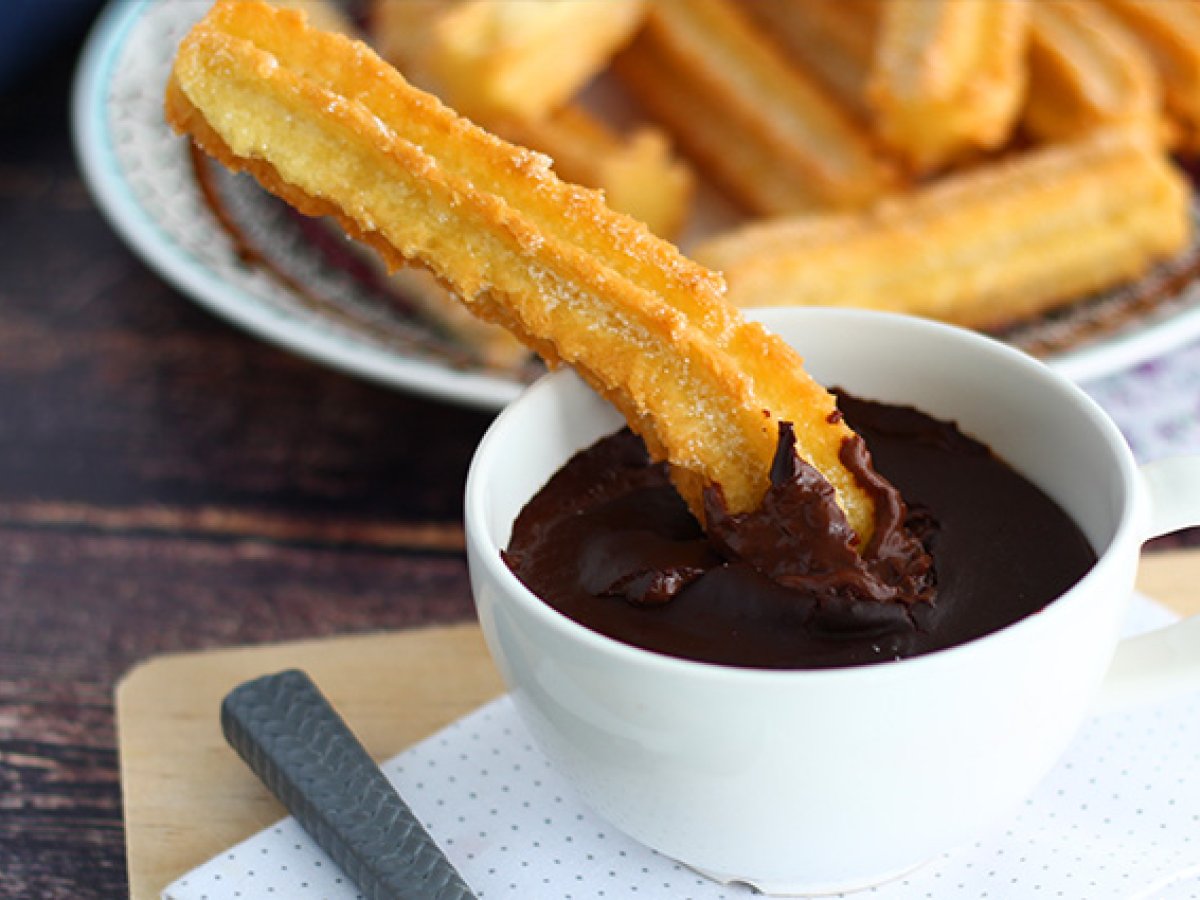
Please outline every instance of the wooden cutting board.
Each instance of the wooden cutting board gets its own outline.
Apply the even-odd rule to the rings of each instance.
[[[471,625],[158,657],[137,667],[118,685],[116,701],[130,887],[132,900],[155,900],[166,884],[286,814],[225,743],[218,722],[219,703],[227,692],[243,680],[293,667],[307,670],[377,760],[387,759],[501,693],[503,687],[485,649],[478,627]],[[1160,599],[1182,614],[1200,613],[1200,551],[1155,552],[1144,559],[1138,587],[1143,593]]]
[[[287,814],[223,740],[218,720],[220,700],[237,684],[257,676],[296,667],[306,670],[377,760],[387,759],[501,693],[503,687],[475,624],[450,627],[157,657],[133,669],[117,687],[116,702],[130,891],[133,900],[156,900],[163,888],[184,873]]]

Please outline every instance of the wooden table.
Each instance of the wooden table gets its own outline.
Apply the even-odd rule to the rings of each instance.
[[[469,458],[490,417],[373,387],[277,351],[215,320],[164,284],[125,248],[95,209],[75,167],[67,121],[69,83],[77,42],[0,97],[0,898],[121,897],[127,888],[113,710],[113,683],[136,662],[162,652],[464,621],[471,615],[460,522],[461,491]]]
[[[469,620],[471,613],[459,510],[468,460],[490,416],[374,387],[278,351],[218,321],[163,283],[127,250],[96,210],[75,166],[68,126],[69,84],[78,43],[0,98],[0,898],[117,898],[127,892],[113,709],[113,683],[136,662],[163,651],[242,644]]]

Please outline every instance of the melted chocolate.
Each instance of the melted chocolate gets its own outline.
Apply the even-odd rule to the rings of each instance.
[[[818,498],[829,486],[796,457],[785,433],[763,508],[745,516],[728,516],[716,491],[705,497],[712,538],[706,536],[671,485],[664,465],[650,463],[641,440],[625,429],[575,456],[529,503],[518,517],[505,559],[521,580],[550,606],[591,629],[630,644],[677,657],[758,668],[815,668],[853,665],[912,656],[963,643],[1035,613],[1077,581],[1095,561],[1094,552],[1074,522],[1042,492],[955,426],[908,409],[839,396],[839,407],[861,437],[884,484],[870,487],[882,501],[875,534],[861,556],[853,550],[853,534]],[[866,472],[864,448],[851,442],[844,451]],[[803,524],[780,541],[779,517]]]
[[[810,595],[824,607],[839,600],[891,601],[906,604],[931,601],[935,585],[930,553],[908,520],[908,510],[898,490],[875,471],[864,441],[857,435],[842,446],[841,459],[874,500],[876,514],[873,533],[867,546],[860,551],[858,538],[837,503],[835,491],[822,475],[796,454],[792,425],[781,423],[779,443],[770,476],[770,486],[758,509],[745,514],[729,515],[719,485],[705,491],[705,515],[708,536],[724,558],[742,560],[778,584]]]

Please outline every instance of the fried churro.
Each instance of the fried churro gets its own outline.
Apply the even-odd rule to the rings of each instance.
[[[448,29],[456,12],[455,4],[439,0],[375,0],[371,18],[372,37],[382,56],[399,70],[409,82],[436,95],[456,110],[467,111],[475,123],[507,140],[550,156],[561,178],[603,191],[611,207],[645,222],[658,235],[669,238],[678,234],[689,211],[695,181],[689,167],[673,153],[668,137],[655,127],[643,126],[623,136],[574,101],[536,115],[520,114],[495,104],[481,103],[473,72],[463,58],[444,52],[444,41],[439,43],[432,36]],[[593,66],[607,65],[609,58],[595,55],[604,47],[591,40],[582,51]],[[524,14],[558,15],[553,8],[559,4],[538,0]],[[463,84],[472,88],[465,97],[460,93]]]
[[[752,510],[766,491],[781,420],[794,423],[799,454],[831,482],[850,525],[866,545],[875,521],[874,499],[840,459],[844,444],[855,436],[836,414],[832,396],[808,376],[794,350],[739,314],[725,298],[721,277],[693,263],[637,221],[609,209],[598,193],[561,182],[546,158],[493,137],[408,83],[364,44],[308,28],[302,14],[272,8],[257,0],[221,0],[181,43],[167,89],[167,120],[228,167],[250,172],[268,189],[309,215],[330,215],[396,267],[412,261],[427,267],[481,317],[504,325],[552,364],[567,363],[619,409],[656,458],[668,460],[680,492],[703,517],[702,489],[719,484],[731,511]]]
[[[695,250],[697,259],[725,273],[733,301],[745,305],[822,305],[855,306],[911,313],[971,326],[994,326],[1020,319],[1141,274],[1154,262],[1179,252],[1190,238],[1189,191],[1185,178],[1171,165],[1155,138],[1140,127],[1099,131],[1071,143],[1050,146],[995,164],[947,177],[907,195],[884,200],[874,208],[861,213],[803,217],[749,226],[711,241]]]
[[[867,83],[873,56],[881,7],[877,0],[743,0],[741,8],[760,29],[777,43],[791,60],[808,70],[835,99],[862,121],[869,120],[871,113],[866,97]]]
[[[338,32],[353,38],[360,38],[357,27],[344,8],[334,0],[268,0],[274,5],[284,8],[292,8],[304,11],[312,25],[323,30]]]
[[[649,8],[645,26],[628,48],[616,57],[615,70],[641,102],[672,131],[683,148],[701,163],[711,177],[751,210],[772,215],[816,208],[850,208],[862,206],[895,186],[895,172],[878,153],[867,131],[830,98],[812,78],[792,64],[729,0],[656,0]]]
[[[1101,5],[1118,19],[1147,52],[1160,76],[1167,115],[1176,132],[1174,136],[1181,150],[1190,153],[1200,152],[1200,4],[1190,0],[1102,0]]]
[[[1160,84],[1150,57],[1119,21],[1092,0],[1042,0],[1031,6],[1029,58],[1030,84],[1021,122],[1026,131],[1039,140],[1054,141],[1076,138],[1100,127],[1125,124],[1140,124],[1153,131],[1162,127]]]
[[[608,63],[613,52],[629,40],[644,16],[644,0],[572,0],[568,3],[537,0],[378,0],[372,12],[373,30],[381,39],[380,50],[385,58],[405,57],[413,68],[447,90],[456,109],[475,118],[480,112],[501,113],[529,120],[540,119],[561,106]]]
[[[980,151],[1001,146],[1011,132],[1024,95],[1026,80],[1025,56],[1029,5],[1021,0],[888,0],[883,6],[876,49],[868,84],[868,100],[876,113],[879,132],[890,145],[905,156],[918,172],[930,172]]]
[[[541,120],[481,117],[477,123],[510,142],[531,148],[550,157],[557,174],[565,180],[602,191],[609,206],[644,222],[655,234],[670,239],[679,233],[690,209],[694,180],[690,167],[673,153],[669,139],[660,129],[648,125],[635,128],[627,135],[617,134],[605,123],[577,104],[571,104]]]

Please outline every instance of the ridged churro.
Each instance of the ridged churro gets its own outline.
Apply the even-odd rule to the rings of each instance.
[[[1022,117],[1023,128],[1037,139],[1047,141],[1072,139],[1100,127],[1138,123],[1152,131],[1162,128],[1162,99],[1159,80],[1150,57],[1118,20],[1094,0],[1040,0],[1031,6],[1029,58],[1029,91]]]
[[[268,0],[274,5],[284,8],[292,8],[304,11],[313,26],[326,31],[335,31],[353,38],[360,38],[357,27],[342,5],[334,0]]]
[[[1029,4],[1021,0],[889,0],[884,4],[868,88],[869,103],[876,113],[879,132],[892,147],[904,155],[918,172],[930,172],[984,149],[993,149],[1004,143],[1011,132],[1024,95],[1026,80],[1025,57]]]
[[[635,96],[673,132],[679,142],[731,195],[756,212],[774,214],[821,208],[860,208],[895,185],[895,171],[878,153],[869,133],[831,99],[812,78],[793,65],[741,13],[731,0],[657,0],[650,5],[645,26],[630,46],[618,56],[614,67]]]
[[[794,423],[798,452],[827,478],[864,547],[873,529],[875,502],[841,461],[842,446],[854,436],[835,413],[833,397],[806,374],[796,353],[727,303],[721,277],[691,262],[637,221],[608,209],[598,193],[559,181],[546,158],[488,134],[408,83],[364,44],[308,28],[302,15],[249,0],[221,0],[181,43],[166,96],[167,120],[227,166],[250,172],[268,189],[309,215],[330,215],[396,267],[413,260],[427,267],[481,317],[505,325],[552,364],[567,363],[622,411],[656,458],[669,460],[680,492],[702,516],[701,490],[719,484],[731,511],[752,510],[765,493],[781,420]]]
[[[1190,237],[1189,188],[1185,178],[1172,166],[1152,134],[1141,128],[1103,130],[1071,143],[1050,146],[995,164],[947,177],[907,195],[886,199],[871,210],[850,214],[802,217],[750,226],[711,241],[695,250],[696,259],[725,273],[733,301],[745,305],[816,305],[855,306],[916,314],[972,326],[996,326],[1029,316],[1143,273],[1150,265],[1183,249]]]
[[[669,138],[659,129],[649,125],[637,127],[626,135],[617,134],[605,123],[577,104],[570,104],[543,119],[535,120],[504,117],[477,117],[477,123],[506,140],[544,153],[553,160],[556,173],[565,180],[602,191],[609,206],[642,221],[657,235],[670,239],[679,233],[690,210],[694,179],[691,168],[673,153]]]
[[[689,211],[694,185],[691,169],[673,153],[669,140],[658,128],[643,125],[628,135],[617,134],[610,126],[573,101],[535,115],[517,113],[496,104],[481,103],[471,61],[445,52],[446,40],[438,41],[434,36],[449,31],[458,13],[456,4],[440,0],[375,0],[371,17],[372,40],[382,56],[416,86],[433,93],[456,110],[467,111],[475,123],[505,139],[550,156],[560,178],[603,191],[611,207],[645,222],[655,233],[671,239],[679,232]],[[590,68],[605,65],[616,47],[583,38]],[[539,14],[558,17],[557,4],[540,0],[522,5],[522,13],[527,19]],[[628,15],[633,7],[627,2],[621,10],[614,9],[612,16]],[[559,46],[568,46],[582,39],[574,35]],[[460,94],[463,84],[470,87],[467,97]],[[595,13],[593,0],[583,4]]]
[[[1101,0],[1101,5],[1119,19],[1150,56],[1160,76],[1167,114],[1176,131],[1173,136],[1182,150],[1191,153],[1200,152],[1200,4],[1192,0]]]
[[[877,0],[742,0],[740,7],[759,28],[780,46],[788,58],[811,73],[833,97],[860,120],[867,121],[871,115],[866,96],[867,84],[873,57],[881,5]]]
[[[608,64],[613,52],[629,40],[644,14],[644,0],[572,0],[568,2],[525,0],[377,0],[372,12],[373,30],[380,40],[380,50],[385,59],[400,56],[448,91],[456,110],[473,117],[481,112],[502,113],[530,120],[540,119],[563,105],[592,77]]]

